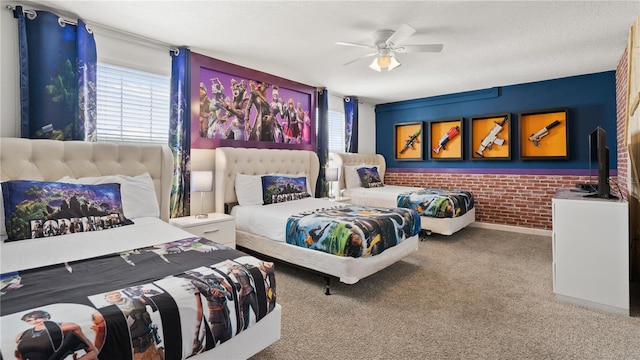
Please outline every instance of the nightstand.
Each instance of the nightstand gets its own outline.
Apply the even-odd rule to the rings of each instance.
[[[236,244],[235,230],[235,220],[232,216],[220,213],[209,213],[207,218],[197,219],[193,216],[183,217],[170,219],[169,223],[174,226],[178,227],[196,236],[203,237],[217,243],[223,244],[234,249]]]

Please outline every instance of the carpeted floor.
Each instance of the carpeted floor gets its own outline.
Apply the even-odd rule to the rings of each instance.
[[[632,316],[625,316],[592,309],[556,300],[552,290],[551,266],[552,258],[550,237],[468,227],[451,236],[434,235],[419,244],[419,250],[401,261],[353,285],[346,285],[332,279],[332,296],[324,295],[324,280],[321,276],[281,263],[276,263],[278,301],[282,307],[282,339],[250,359],[256,360],[267,359],[588,359],[640,359],[640,320],[637,283],[632,283]]]

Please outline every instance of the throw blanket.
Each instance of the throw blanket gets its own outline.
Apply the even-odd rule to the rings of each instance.
[[[420,216],[440,218],[448,218],[457,217],[463,215],[474,207],[474,199],[472,193],[468,191],[458,190],[447,190],[431,188],[425,188],[418,190],[399,194],[397,198],[397,203],[398,207],[413,209],[417,211]]]
[[[414,235],[420,231],[420,219],[416,211],[409,209],[366,207],[350,205],[326,209],[307,211],[292,216],[287,220],[286,235],[287,243],[321,251],[340,256],[361,257],[376,255]]]
[[[203,238],[195,237],[112,255],[25,271],[2,274],[0,321],[0,358],[45,359],[74,359],[85,355],[84,359],[118,359],[149,358],[184,359],[192,355],[208,350],[238,334],[264,317],[275,307],[275,282],[273,265]]]

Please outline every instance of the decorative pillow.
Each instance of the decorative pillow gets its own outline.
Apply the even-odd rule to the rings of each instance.
[[[263,205],[262,175],[249,175],[238,173],[236,173],[235,184],[235,188],[238,204],[242,206],[253,205]]]
[[[366,188],[383,187],[384,185],[382,181],[378,172],[377,167],[363,167],[356,169],[363,187]]]
[[[278,203],[310,197],[311,195],[307,192],[306,177],[293,177],[269,175],[262,176],[262,191],[264,204]]]
[[[125,218],[134,219],[142,217],[151,217],[160,218],[160,213],[158,201],[153,180],[148,172],[136,176],[114,175],[109,175],[97,177],[85,177],[76,179],[66,176],[60,179],[59,182],[78,184],[98,184],[117,183],[121,184],[121,188],[122,204]]]
[[[95,185],[72,184],[57,182],[46,182],[30,180],[14,180],[2,182],[2,187],[5,215],[5,223],[9,241],[61,235],[70,233],[100,230],[132,224],[134,223],[123,215],[120,188],[120,184],[114,183]]]

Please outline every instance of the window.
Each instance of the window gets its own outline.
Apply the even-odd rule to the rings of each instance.
[[[344,129],[345,125],[345,117],[344,113],[339,112],[330,110],[328,112],[328,128],[329,132],[328,137],[329,137],[328,142],[328,152],[338,152],[342,153],[345,152],[345,133]]]
[[[98,63],[97,72],[97,141],[112,142],[157,143],[168,144],[168,139],[170,116],[170,77],[140,71],[127,68]]]

